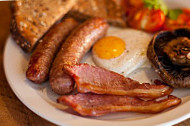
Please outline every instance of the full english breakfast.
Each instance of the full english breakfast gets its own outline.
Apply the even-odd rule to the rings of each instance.
[[[189,9],[177,9],[169,10],[163,0],[93,0],[89,1],[81,0],[40,0],[29,1],[19,0],[13,1],[13,17],[11,25],[11,30],[12,36],[17,44],[26,52],[32,52],[26,73],[27,79],[37,84],[41,84],[48,81],[53,92],[61,96],[57,100],[58,103],[68,105],[81,115],[86,116],[100,116],[112,112],[122,112],[157,113],[163,111],[168,108],[179,105],[183,100],[171,94],[174,88],[180,87],[185,88],[190,87],[190,71],[189,67],[190,63],[190,22]],[[154,84],[146,83],[141,83],[137,80],[133,79],[127,76],[147,63],[150,68],[151,64],[156,73],[160,76],[162,80],[155,80]],[[81,63],[82,58],[89,52],[93,65],[85,63]],[[159,99],[165,96],[169,97],[160,100]]]

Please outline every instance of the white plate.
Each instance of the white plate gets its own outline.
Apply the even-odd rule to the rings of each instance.
[[[116,126],[138,126],[143,125],[147,126],[156,125],[161,125],[165,126],[168,125],[172,125],[182,121],[190,117],[190,108],[189,110],[190,102],[190,89],[175,89],[172,94],[181,98],[182,98],[182,104],[177,107],[168,110],[158,114],[150,115],[127,112],[123,112],[110,114],[104,116],[93,118],[83,117],[74,112],[66,106],[63,106],[56,103],[57,95],[51,91],[50,87],[48,82],[42,85],[38,85],[34,84],[26,79],[25,74],[26,69],[28,64],[28,60],[30,55],[25,53],[15,44],[14,40],[10,37],[9,37],[6,44],[4,52],[4,67],[6,76],[9,83],[12,89],[17,96],[27,107],[40,116],[54,123],[59,125],[86,126],[90,125],[93,126],[109,126],[107,125]],[[131,77],[141,82],[150,82],[150,80],[159,77],[155,73],[151,68],[147,69],[141,69],[135,72],[137,74],[132,74]],[[186,7],[190,6],[189,0],[166,0],[167,4],[170,5],[170,8],[182,7]]]

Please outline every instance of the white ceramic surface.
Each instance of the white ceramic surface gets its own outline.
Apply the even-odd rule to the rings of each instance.
[[[175,124],[186,119],[190,117],[190,108],[189,110],[190,102],[190,89],[175,89],[172,94],[181,98],[182,98],[182,104],[177,107],[168,110],[158,114],[150,115],[127,112],[114,113],[99,117],[91,118],[93,117],[83,117],[79,115],[66,106],[63,106],[56,103],[56,100],[59,96],[52,92],[49,86],[49,83],[47,82],[41,85],[37,85],[27,80],[25,76],[25,72],[27,68],[28,62],[30,55],[25,53],[15,44],[14,40],[10,37],[8,37],[6,45],[4,51],[4,67],[6,76],[9,83],[12,89],[16,95],[27,107],[40,116],[54,123],[59,125],[70,126],[90,126],[88,125],[95,126],[138,126],[142,125],[146,126],[159,125],[166,126]],[[154,71],[150,68],[142,68],[130,75],[130,77],[135,79],[141,82],[150,82],[151,79],[159,78]],[[190,0],[166,0],[166,2],[171,8],[182,7],[190,7]],[[83,62],[87,62],[93,64],[90,57],[89,58],[90,52],[83,60]]]

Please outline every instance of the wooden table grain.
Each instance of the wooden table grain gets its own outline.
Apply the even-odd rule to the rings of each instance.
[[[47,121],[35,114],[22,104],[19,100],[15,95],[9,86],[8,82],[7,82],[3,68],[3,51],[6,40],[9,34],[10,23],[11,19],[10,2],[0,2],[0,126],[27,126],[25,125],[32,126],[55,126],[55,125]],[[190,126],[190,119],[188,119],[174,126]]]

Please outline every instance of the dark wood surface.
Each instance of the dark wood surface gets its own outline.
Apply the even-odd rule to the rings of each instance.
[[[10,2],[0,2],[0,126],[27,126],[25,125],[32,126],[53,126],[55,125],[47,121],[35,114],[22,104],[19,100],[15,95],[9,86],[9,85],[6,79],[3,68],[3,51],[6,40],[6,39],[10,33],[9,32],[10,23],[11,19]],[[190,119],[187,120],[176,125],[177,126],[190,126]]]

